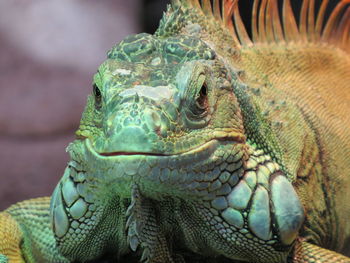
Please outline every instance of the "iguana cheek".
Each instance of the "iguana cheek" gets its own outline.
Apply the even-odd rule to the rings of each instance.
[[[50,213],[51,215],[51,224],[55,235],[60,238],[64,236],[67,232],[69,228],[69,221],[64,209],[61,195],[60,186],[57,186],[52,196],[51,203]]]
[[[263,186],[258,186],[256,192],[255,190],[254,198],[252,203],[251,210],[248,216],[248,223],[249,227],[255,235],[256,234],[260,238],[264,240],[268,240],[271,238],[270,219],[270,213],[269,196],[267,191]]]
[[[63,184],[62,191],[63,197],[68,207],[72,206],[72,205],[75,201],[79,199],[79,194],[75,187],[73,182],[70,179]]]
[[[225,222],[240,232],[255,236],[262,241],[267,242],[274,242],[278,241],[283,245],[289,246],[296,238],[304,218],[303,210],[297,194],[292,185],[277,164],[266,158],[259,161],[252,159],[248,161],[246,167],[249,171],[245,171],[241,176],[236,176],[234,170],[230,178],[235,178],[234,183],[226,190],[228,183],[222,184],[217,180],[209,186],[209,191],[214,191],[216,196],[211,200],[209,206],[216,211],[218,211]],[[218,178],[224,180],[223,174]]]
[[[76,171],[72,168],[68,167],[65,171],[64,175],[60,182],[57,186],[52,197],[50,210],[51,214],[51,220],[52,228],[57,238],[61,239],[64,238],[72,238],[78,240],[82,240],[85,236],[85,232],[91,228],[91,226],[87,226],[85,221],[93,217],[93,213],[95,210],[95,205],[87,203],[86,199],[91,199],[86,188],[86,185],[82,182],[76,182],[72,176],[72,174],[76,174]]]
[[[283,243],[288,245],[292,243],[295,239],[297,235],[298,231],[302,224],[304,219],[304,213],[301,204],[297,195],[293,187],[289,181],[283,176],[280,175],[273,178],[271,185],[272,203],[273,203],[275,212],[274,212],[280,235],[280,238]]]

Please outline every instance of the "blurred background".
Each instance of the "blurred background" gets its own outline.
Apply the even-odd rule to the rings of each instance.
[[[68,155],[64,148],[73,140],[87,96],[91,91],[92,77],[100,63],[105,60],[107,51],[127,35],[142,32],[154,32],[168,1],[154,0],[143,1],[139,0],[50,0],[0,0],[0,211],[13,203],[25,199],[47,195],[50,195],[62,174],[68,160]]]

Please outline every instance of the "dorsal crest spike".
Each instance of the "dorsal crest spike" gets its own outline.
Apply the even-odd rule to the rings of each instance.
[[[307,33],[306,33],[309,37],[309,39],[314,40],[315,40],[315,4],[314,0],[310,0],[309,3],[308,9],[308,13],[307,26],[305,25],[307,28]]]
[[[320,6],[317,5],[315,0],[300,0],[301,6],[299,14],[296,14],[291,5],[291,0],[251,0],[253,5],[251,19],[252,28],[250,29],[242,22],[247,20],[243,18],[239,7],[240,3],[246,0],[172,0],[172,5],[184,8],[198,10],[200,14],[216,21],[216,25],[211,25],[215,32],[215,26],[228,29],[237,48],[248,46],[260,43],[283,43],[294,42],[317,43],[327,43],[340,48],[350,53],[350,10],[350,0],[338,0],[338,4],[330,12],[328,16],[326,14],[332,1],[328,0],[322,0]],[[282,12],[279,11],[279,5],[282,1]]]
[[[267,1],[266,14],[265,13],[266,18],[265,19],[266,27],[266,31],[265,31],[268,42],[273,42],[275,39],[273,31],[274,26],[272,18],[273,18],[273,10],[271,9],[271,5],[272,1]]]
[[[218,20],[222,19],[221,18],[220,4],[220,0],[214,0],[213,3],[213,7],[214,17]]]
[[[342,18],[339,15],[339,14],[343,9],[346,4],[345,0],[338,3],[338,4],[334,9],[327,22],[324,29],[323,34],[323,38],[327,39],[328,38],[331,36],[331,32],[337,30],[336,25],[338,21]]]
[[[320,10],[317,17],[316,23],[315,30],[317,37],[320,37],[321,35],[322,26],[324,22],[324,17],[329,0],[323,0],[321,5]]]
[[[212,5],[211,7],[210,1],[205,0],[201,0],[202,9],[205,15],[210,16],[214,15],[213,14]]]
[[[238,7],[238,2],[237,0],[233,8],[233,19],[236,26],[237,33],[239,37],[241,43],[248,46],[252,45],[251,39],[250,38],[246,30],[243,22],[240,15]],[[232,26],[233,28],[233,25]]]
[[[284,0],[283,3],[283,15],[284,31],[285,37],[287,41],[299,40],[298,39],[299,37],[299,33],[298,29],[293,12],[290,2],[290,0]]]
[[[259,28],[258,26],[258,31],[260,36],[259,38],[260,42],[265,42],[267,41],[266,37],[266,33],[265,28],[266,30],[266,26],[265,22],[266,22],[265,16],[266,12],[267,0],[262,0],[260,6],[260,10],[258,14],[259,17],[258,22]]]
[[[304,41],[306,40],[305,38],[307,35],[307,13],[309,5],[309,0],[304,0],[302,4],[300,16],[299,25],[300,33]]]

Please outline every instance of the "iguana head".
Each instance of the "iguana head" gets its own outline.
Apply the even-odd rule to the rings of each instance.
[[[179,156],[190,151],[195,151],[201,147],[205,147],[215,140],[224,140],[240,142],[244,140],[243,129],[238,105],[232,91],[229,73],[222,63],[215,59],[215,53],[202,41],[193,37],[183,36],[161,39],[145,33],[128,37],[108,53],[108,60],[102,64],[94,78],[93,93],[90,97],[77,134],[88,139],[91,146],[99,155],[104,156],[142,155],[149,156]]]
[[[282,238],[282,252],[274,252],[280,257],[288,250],[296,235],[303,217],[299,201],[291,185],[285,177],[278,163],[278,153],[273,151],[273,139],[266,140],[262,144],[266,151],[272,150],[270,155],[258,150],[253,142],[246,139],[247,131],[253,130],[256,137],[260,139],[269,134],[258,115],[244,94],[244,85],[238,81],[236,71],[227,65],[221,57],[203,41],[193,36],[184,35],[162,38],[146,34],[141,34],[128,37],[108,53],[108,58],[100,67],[94,78],[92,93],[89,97],[77,134],[77,140],[67,147],[72,159],[61,182],[53,197],[53,213],[55,234],[60,240],[69,239],[67,212],[76,216],[90,203],[107,203],[115,197],[130,199],[132,185],[137,185],[144,196],[159,200],[169,197],[196,203],[203,209],[214,209],[233,227],[246,229],[245,235],[237,232],[244,240],[246,234],[253,233],[265,242],[276,243],[278,238]],[[269,198],[273,199],[280,223],[280,237],[273,233],[270,224],[271,219]],[[283,191],[289,199],[283,203],[279,199]],[[79,195],[84,201],[72,210]],[[92,211],[100,217],[93,220],[94,224],[103,218],[103,214]],[[67,219],[65,225],[59,221],[62,217]],[[245,125],[242,114],[250,124]],[[66,204],[63,210],[59,206],[62,202]],[[250,228],[244,225],[249,220]],[[237,250],[243,251],[244,245]]]
[[[240,107],[232,88],[235,81],[231,71],[210,47],[195,36],[181,35],[163,38],[147,34],[140,34],[128,37],[108,52],[108,58],[99,68],[94,77],[92,92],[88,99],[77,134],[77,139],[67,148],[72,158],[65,173],[52,198],[52,224],[63,254],[70,255],[74,246],[69,244],[76,243],[85,259],[94,258],[97,249],[90,250],[81,242],[85,235],[78,239],[70,235],[72,220],[81,216],[86,220],[94,215],[93,225],[104,219],[102,211],[96,211],[97,207],[105,206],[116,197],[130,199],[132,185],[137,184],[146,196],[158,199],[168,196],[176,196],[198,201],[204,198],[209,201],[215,198],[215,192],[209,194],[207,189],[220,176],[235,185],[243,171],[243,163],[248,156]],[[95,242],[98,248],[105,236],[103,232]],[[229,176],[232,172],[237,174],[230,179]],[[81,255],[76,250],[73,255]],[[76,202],[80,195],[81,202]],[[88,209],[92,204],[93,210]],[[92,255],[85,253],[89,251]]]
[[[178,187],[171,186],[170,191],[183,190],[180,185],[185,183],[189,174],[200,173],[204,177],[205,171],[200,172],[202,165],[214,165],[217,157],[209,158],[218,150],[229,147],[233,151],[244,150],[245,139],[242,118],[238,102],[232,88],[233,82],[230,70],[216,56],[215,52],[206,44],[196,37],[182,35],[162,39],[145,33],[128,37],[108,52],[108,58],[100,67],[94,78],[93,90],[90,96],[77,133],[79,139],[84,141],[88,150],[94,153],[95,162],[103,161],[113,163],[137,162],[140,170],[131,176],[126,174],[120,176],[127,180],[147,184],[151,182],[166,185],[167,180],[177,181]],[[161,163],[173,162],[173,165],[164,165],[157,178],[151,168]],[[174,170],[179,175],[176,180],[171,177]],[[178,172],[180,168],[188,170],[182,174]],[[166,177],[163,173],[170,173]]]

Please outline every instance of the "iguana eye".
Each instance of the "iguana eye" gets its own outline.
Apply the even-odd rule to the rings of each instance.
[[[204,82],[197,96],[196,101],[196,106],[197,106],[199,110],[205,111],[207,107],[208,102],[207,101],[207,95],[208,91],[207,90],[207,86],[205,82]]]
[[[100,108],[101,106],[102,99],[102,95],[100,90],[95,83],[93,86],[93,92],[95,99],[95,104],[96,108]]]

